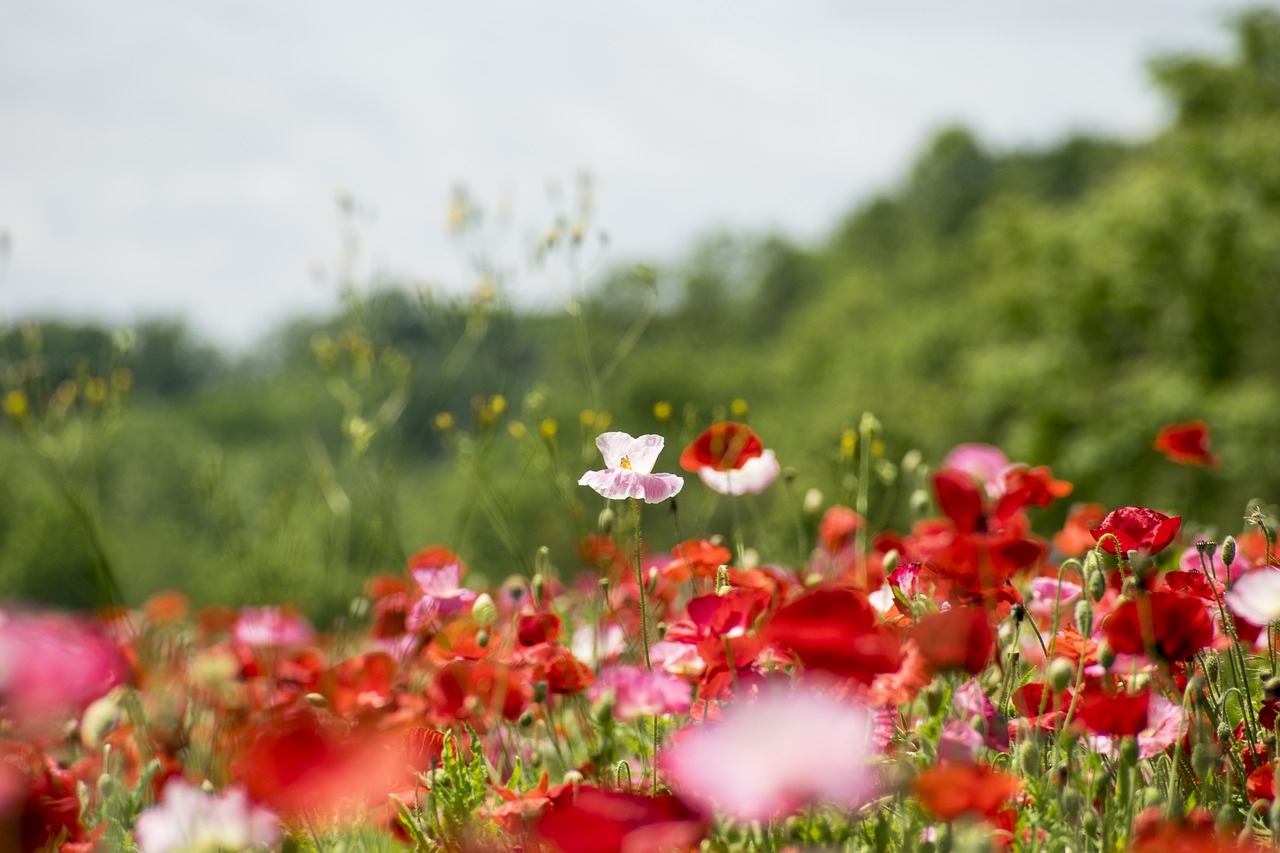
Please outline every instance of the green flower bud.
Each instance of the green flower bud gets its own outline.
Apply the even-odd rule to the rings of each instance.
[[[486,648],[490,641],[490,633],[486,630],[479,630],[476,635],[476,640],[477,644],[481,649]]]
[[[616,514],[612,508],[607,507],[599,513],[597,520],[597,528],[600,533],[607,536],[612,532],[616,519]]]
[[[1081,598],[1076,604],[1074,613],[1077,627],[1081,634],[1086,638],[1091,635],[1093,624],[1093,608],[1088,598]]]
[[[884,555],[883,562],[883,571],[886,576],[895,571],[899,564],[901,556],[897,549],[891,549]]]
[[[1071,787],[1064,788],[1059,796],[1059,802],[1063,815],[1069,818],[1073,818],[1079,815],[1082,804],[1082,800],[1078,789]]]
[[[1224,566],[1229,568],[1233,561],[1237,551],[1237,540],[1232,536],[1227,536],[1222,544],[1221,555],[1221,561]]]
[[[487,593],[481,593],[474,602],[472,608],[472,617],[482,626],[489,627],[496,623],[498,616],[497,608],[491,596]]]
[[[1064,690],[1074,682],[1076,675],[1076,666],[1070,661],[1064,658],[1055,658],[1050,664],[1047,671],[1047,679],[1052,688],[1056,691]]]
[[[1098,652],[1098,657],[1100,665],[1105,669],[1109,670],[1115,662],[1116,657],[1116,653],[1105,640],[1099,643]]]
[[[1090,572],[1086,575],[1086,587],[1087,593],[1090,599],[1095,602],[1099,601],[1105,596],[1106,590],[1106,575],[1102,570]]]
[[[1132,766],[1136,765],[1138,758],[1138,745],[1135,737],[1127,736],[1122,739],[1120,747],[1120,761],[1123,766]]]
[[[1042,772],[1040,752],[1037,743],[1032,739],[1026,739],[1020,745],[1018,751],[1018,764],[1025,776],[1033,778],[1038,777]]]

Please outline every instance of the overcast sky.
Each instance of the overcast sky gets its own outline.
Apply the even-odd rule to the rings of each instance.
[[[997,147],[1050,141],[1075,130],[1140,137],[1161,124],[1163,107],[1145,79],[1144,60],[1166,50],[1223,51],[1230,43],[1220,23],[1240,4],[1203,0],[879,0],[648,0],[644,2],[491,0],[340,3],[333,0],[44,0],[8,6],[0,30],[0,232],[8,233],[9,260],[0,260],[0,322],[37,312],[128,322],[142,315],[182,315],[209,337],[238,347],[253,341],[287,316],[331,307],[335,296],[310,271],[338,255],[334,192],[349,190],[365,208],[368,264],[457,290],[473,284],[443,226],[450,189],[463,182],[490,207],[509,199],[514,222],[501,251],[518,263],[555,212],[545,187],[585,170],[596,177],[597,225],[609,232],[609,260],[676,259],[698,235],[723,227],[817,239],[858,200],[897,181],[932,129],[959,120]],[[519,278],[515,298],[558,297],[549,278]]]

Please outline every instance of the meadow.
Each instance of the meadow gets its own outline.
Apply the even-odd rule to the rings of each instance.
[[[495,223],[481,201],[460,190],[448,219],[475,278],[468,296],[447,297],[361,272],[359,215],[347,202],[340,251],[326,276],[342,307],[333,317],[296,320],[251,352],[229,356],[163,319],[126,329],[34,319],[0,330],[0,659],[0,849],[28,851],[374,851],[1241,850],[1275,846],[1280,835],[1275,752],[1280,693],[1275,626],[1280,617],[1280,389],[1277,282],[1280,278],[1280,15],[1256,10],[1236,19],[1234,55],[1163,57],[1151,68],[1171,107],[1168,125],[1148,140],[1124,142],[1081,136],[1039,149],[992,152],[963,127],[939,131],[908,174],[807,247],[775,235],[709,237],[676,264],[608,266],[585,181],[521,263],[493,252]],[[562,288],[557,310],[516,310],[508,297],[535,273]]]

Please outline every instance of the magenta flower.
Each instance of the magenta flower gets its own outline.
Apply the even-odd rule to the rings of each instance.
[[[641,499],[648,503],[657,503],[676,495],[683,486],[683,478],[667,473],[655,474],[651,473],[656,460],[664,445],[664,439],[657,435],[645,435],[635,438],[623,432],[608,432],[597,437],[596,443],[605,461],[606,469],[586,472],[578,484],[588,486],[610,500],[626,498]]]
[[[437,617],[446,618],[464,611],[475,602],[478,593],[460,586],[461,565],[455,562],[441,567],[413,569],[412,574],[423,594],[414,606],[407,619],[406,625],[410,631],[417,631]]]
[[[997,498],[1003,494],[1004,488],[1003,473],[1010,463],[1005,454],[998,448],[988,444],[978,443],[960,444],[952,449],[945,458],[942,467],[965,472],[982,484],[989,498]]]
[[[828,801],[844,806],[860,805],[875,790],[874,762],[880,754],[873,742],[873,716],[866,708],[835,697],[801,689],[791,693],[781,692],[766,693],[751,703],[728,706],[723,721],[682,731],[674,744],[662,753],[660,760],[679,794],[742,821],[764,820],[787,815],[808,804]]]
[[[295,646],[308,644],[314,636],[314,630],[308,621],[301,615],[287,611],[279,607],[269,606],[259,608],[247,607],[242,610],[233,628],[234,640],[246,646]]]
[[[614,712],[618,720],[631,721],[641,717],[688,712],[692,698],[692,685],[661,670],[647,671],[637,666],[617,666],[602,670],[590,693],[593,700],[611,690],[615,697]]]
[[[70,714],[77,714],[92,701],[104,695],[128,678],[129,667],[122,653],[95,625],[65,615],[0,611],[0,704],[7,705],[19,720],[32,723],[52,722]]]
[[[276,845],[282,836],[278,818],[268,810],[251,804],[242,789],[230,789],[217,796],[206,793],[178,777],[166,783],[160,803],[143,811],[136,820],[135,835],[141,853],[211,853],[222,850],[242,850]]]

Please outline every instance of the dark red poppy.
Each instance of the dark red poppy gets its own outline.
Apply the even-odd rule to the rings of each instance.
[[[983,608],[958,606],[945,611],[927,616],[910,629],[909,635],[916,643],[930,669],[935,673],[955,669],[977,674],[984,670],[991,656],[993,637],[987,613]]]
[[[1103,622],[1101,627],[1111,648],[1118,653],[1145,654],[1148,639],[1157,653],[1166,661],[1190,661],[1196,652],[1212,644],[1214,636],[1213,624],[1206,611],[1206,603],[1200,598],[1172,591],[1161,590],[1124,601]],[[1150,637],[1144,635],[1145,629],[1150,631]]]
[[[743,424],[731,422],[713,424],[685,448],[680,458],[680,464],[683,469],[695,473],[707,466],[718,471],[737,470],[748,461],[761,456],[764,449],[763,444],[750,428]]]
[[[1053,731],[1060,727],[1072,702],[1072,693],[1068,690],[1054,691],[1041,682],[1030,682],[1016,689],[1010,698],[1015,711],[1038,729]]]
[[[1144,691],[1131,695],[1106,693],[1100,690],[1083,692],[1077,710],[1077,720],[1089,731],[1095,734],[1117,737],[1135,736],[1147,728],[1150,703],[1150,691]]]
[[[79,843],[88,837],[81,822],[81,807],[77,791],[77,781],[70,771],[63,769],[51,758],[27,743],[16,741],[0,741],[0,816],[0,820],[13,820],[22,851],[40,851],[65,832],[65,840]]]
[[[622,853],[626,851],[681,851],[695,848],[706,834],[709,824],[702,816],[674,795],[647,796],[623,791],[606,791],[582,784],[574,795],[567,794],[552,799],[552,806],[539,819],[536,830],[539,836],[554,843],[563,853]]]
[[[555,642],[561,634],[561,621],[557,615],[548,612],[523,613],[517,619],[517,639],[522,646],[532,646],[540,643]]]
[[[1169,460],[1179,464],[1210,467],[1219,467],[1220,459],[1209,451],[1210,436],[1207,424],[1202,419],[1188,422],[1171,424],[1160,429],[1154,442],[1154,449],[1164,454]]]
[[[766,641],[794,654],[808,668],[823,670],[868,684],[878,674],[897,670],[901,659],[901,639],[881,619],[863,591],[844,588],[814,590],[783,607],[772,617],[761,634]]]
[[[1119,550],[1122,555],[1134,550],[1149,554],[1157,554],[1169,545],[1178,532],[1181,520],[1180,516],[1170,517],[1154,510],[1141,507],[1130,506],[1112,510],[1090,534],[1104,550],[1113,555],[1117,554],[1116,542],[1107,535],[1112,534],[1119,543]]]

